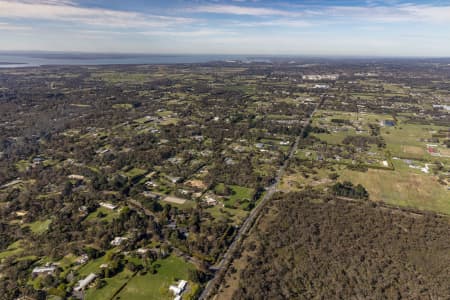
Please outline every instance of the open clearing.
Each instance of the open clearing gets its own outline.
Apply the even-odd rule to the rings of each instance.
[[[127,299],[134,300],[166,300],[173,299],[173,295],[168,289],[171,284],[175,284],[176,280],[188,280],[188,269],[194,269],[194,267],[185,262],[180,258],[171,256],[165,259],[157,260],[154,265],[160,264],[156,274],[137,275],[132,279],[128,283],[115,299],[116,300],[123,300]],[[188,285],[191,285],[190,281]]]
[[[434,211],[450,215],[450,193],[445,186],[440,185],[433,176],[408,172],[379,170],[370,169],[366,172],[353,171],[346,169],[341,171],[340,181],[348,180],[356,184],[361,184],[368,190],[371,200],[376,201],[383,201],[390,204]]]
[[[201,189],[205,189],[207,188],[206,184],[202,181],[201,180],[193,179],[194,180],[190,180],[185,183],[186,185]]]
[[[86,295],[86,300],[110,300],[119,288],[129,280],[132,276],[132,272],[126,269],[123,270],[123,271],[111,278],[106,278],[107,285],[104,287],[99,289],[93,288],[89,289]]]
[[[186,199],[184,199],[172,196],[168,196],[164,198],[163,201],[176,204],[180,204],[180,205],[185,203],[186,201]]]
[[[52,220],[48,219],[43,221],[37,221],[29,224],[23,225],[25,226],[29,226],[29,227],[33,233],[37,234],[41,234],[47,231],[51,221]]]

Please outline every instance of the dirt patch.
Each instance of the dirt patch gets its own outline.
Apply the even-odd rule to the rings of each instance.
[[[186,182],[186,185],[196,188],[201,189],[206,189],[207,186],[206,185],[203,181],[199,180],[190,180]]]
[[[176,204],[184,204],[186,201],[186,199],[170,196],[168,196],[163,199],[163,201],[164,201]]]
[[[402,146],[402,148],[403,152],[414,155],[424,155],[425,153],[425,149],[421,147],[415,146]]]
[[[315,181],[311,183],[312,186],[316,186],[326,184],[331,183],[334,181],[328,178],[322,178],[322,179]]]

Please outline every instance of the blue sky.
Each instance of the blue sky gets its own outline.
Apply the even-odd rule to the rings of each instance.
[[[0,0],[0,50],[82,51],[87,52],[126,52],[172,54],[217,54],[308,55],[409,56],[450,56],[450,1],[347,0],[343,1],[283,0],[276,1],[254,0],[149,0]]]

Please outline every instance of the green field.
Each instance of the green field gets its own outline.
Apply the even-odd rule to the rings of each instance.
[[[232,189],[233,193],[226,202],[228,204],[233,206],[239,204],[236,202],[238,202],[245,199],[250,200],[251,200],[253,195],[254,189],[244,187],[235,185],[231,185],[230,188]]]
[[[223,207],[222,208],[220,204],[215,206],[209,207],[205,210],[210,213],[214,219],[224,219],[229,218],[233,220],[234,224],[241,224],[246,217],[247,217],[248,213],[247,211],[240,209],[235,209]]]
[[[139,177],[144,175],[148,172],[147,171],[142,169],[136,168],[132,168],[131,170],[127,171],[125,175],[131,179],[132,180],[137,177]]]
[[[137,275],[132,279],[128,283],[126,286],[115,299],[128,300],[166,300],[173,299],[173,294],[168,289],[171,284],[175,284],[177,280],[188,280],[188,269],[194,269],[194,267],[184,261],[180,258],[171,256],[165,259],[158,260],[154,263],[160,265],[156,274]]]
[[[113,219],[118,217],[120,213],[120,209],[113,210],[103,207],[99,207],[93,212],[92,212],[86,217],[85,221],[102,221],[111,222]],[[98,216],[99,212],[100,213],[106,216],[99,218]]]
[[[29,168],[31,164],[27,161],[25,160],[21,160],[16,163],[16,167],[19,172],[24,172]]]
[[[330,134],[326,133],[319,133],[313,134],[313,136],[319,139],[328,143],[329,144],[337,144],[335,145],[341,144],[345,137],[351,135],[355,135],[355,130],[347,130],[349,131],[344,131],[334,132]]]
[[[104,280],[108,283],[103,287],[99,289],[94,287],[89,289],[86,294],[86,300],[110,300],[119,289],[132,278],[133,273],[125,268],[121,273],[118,274],[111,278],[107,278]]]
[[[432,137],[432,132],[447,129],[443,127],[427,125],[405,124],[400,123],[399,126],[395,127],[382,128],[381,133],[386,142],[387,148],[391,153],[394,156],[423,159],[428,159],[432,157],[427,153],[426,148],[427,142],[423,141]],[[436,143],[428,143],[432,145]]]
[[[23,250],[20,239],[19,241],[17,241],[8,246],[8,248],[4,251],[0,252],[0,260],[11,256],[20,254]]]
[[[136,73],[116,72],[97,72],[99,73],[94,73],[90,76],[95,79],[100,79],[106,82],[114,84],[119,83],[143,83],[151,79],[152,78],[148,75],[150,74],[140,73]]]
[[[92,273],[98,273],[100,270],[100,266],[105,263],[107,263],[108,252],[109,253],[113,253],[117,251],[117,250],[118,249],[114,248],[109,250],[103,256],[94,260],[89,261],[89,262],[81,267],[78,271],[80,275],[82,279]]]
[[[36,221],[32,223],[28,224],[25,224],[24,227],[28,226],[34,234],[41,234],[47,231],[51,221],[52,220],[48,219],[46,220],[40,221]]]
[[[370,198],[375,201],[382,201],[391,204],[450,214],[450,193],[445,185],[440,184],[436,175],[432,175],[432,170],[427,174],[418,169],[411,168],[407,165],[423,168],[427,162],[430,163],[435,161],[442,162],[445,167],[448,159],[441,157],[433,157],[427,151],[427,144],[437,144],[440,152],[445,155],[447,151],[442,144],[442,139],[438,142],[429,142],[437,132],[446,132],[447,128],[442,126],[411,124],[408,115],[397,115],[396,126],[381,126],[380,121],[393,119],[391,115],[363,113],[326,111],[318,111],[312,125],[329,129],[331,133],[311,134],[329,144],[340,145],[346,136],[357,135],[354,126],[364,131],[364,137],[370,133],[369,124],[380,126],[380,134],[386,142],[386,149],[378,149],[375,145],[371,145],[370,151],[358,153],[358,160],[370,167],[376,167],[366,172],[352,171],[343,166],[337,166],[340,176],[339,181],[347,180],[356,184],[361,183],[369,192]],[[293,174],[285,177],[283,188],[290,189],[304,183],[315,185],[318,181],[310,181]],[[390,162],[392,157],[406,158],[412,161],[407,164],[402,159],[392,159],[394,171],[386,170],[378,170],[384,160]],[[311,149],[307,149],[296,154],[303,159],[316,159],[316,153]],[[332,121],[333,119],[350,120],[352,124],[342,125]],[[341,159],[339,164],[351,162]],[[311,156],[306,156],[306,152],[310,152]],[[437,175],[445,175],[441,173]]]

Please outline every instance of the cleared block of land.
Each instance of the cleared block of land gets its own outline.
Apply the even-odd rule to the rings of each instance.
[[[370,195],[370,199],[376,201],[383,201],[390,204],[416,208],[444,213],[450,215],[450,193],[445,186],[440,185],[434,177],[430,175],[403,171],[391,171],[370,169],[366,172],[360,172],[345,169],[340,172],[340,180],[348,180],[356,184],[362,184],[368,191]]]
[[[168,196],[164,198],[163,201],[171,203],[180,204],[184,204],[187,200],[185,199],[172,196]]]

